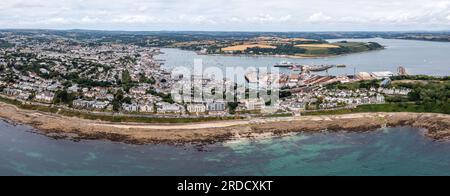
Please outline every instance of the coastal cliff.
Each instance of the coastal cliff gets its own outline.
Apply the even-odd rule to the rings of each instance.
[[[261,136],[274,136],[295,133],[319,132],[326,131],[330,132],[341,131],[364,132],[386,127],[408,126],[425,129],[425,135],[436,140],[450,139],[450,115],[438,114],[403,113],[364,113],[329,116],[313,116],[263,119],[207,122],[203,123],[177,124],[153,124],[131,123],[114,123],[81,119],[46,113],[24,110],[8,104],[0,103],[0,118],[15,123],[30,125],[49,137],[60,139],[85,140],[106,140],[136,144],[156,144],[160,143],[167,144],[204,144],[221,142],[238,138],[255,138]]]

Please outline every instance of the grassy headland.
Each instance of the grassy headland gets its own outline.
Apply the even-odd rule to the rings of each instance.
[[[400,76],[391,78],[393,81],[389,87],[390,88],[407,88],[413,91],[406,96],[387,96],[386,98],[387,104],[375,105],[363,105],[353,109],[338,110],[332,111],[315,112],[307,113],[309,115],[339,114],[369,112],[405,112],[428,113],[437,113],[450,114],[450,77],[437,77],[421,75],[416,76]],[[380,81],[375,80],[373,81],[363,81],[355,83],[343,84],[332,84],[327,87],[333,89],[347,89],[352,90],[364,88],[378,88]]]
[[[375,42],[351,42],[343,41],[334,43],[330,43],[324,40],[319,40],[299,38],[262,37],[256,37],[245,40],[214,40],[199,42],[198,41],[177,43],[173,44],[173,47],[189,50],[198,51],[205,54],[223,54],[246,55],[256,55],[279,56],[302,57],[317,57],[339,55],[363,52],[382,49],[385,47]]]

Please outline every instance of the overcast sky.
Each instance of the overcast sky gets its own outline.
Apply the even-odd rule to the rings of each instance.
[[[450,30],[450,0],[1,0],[0,7],[0,28],[38,28],[61,29],[92,29],[115,30],[197,30],[240,31],[309,31],[368,30]]]

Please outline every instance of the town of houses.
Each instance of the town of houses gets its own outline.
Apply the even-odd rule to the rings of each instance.
[[[44,41],[25,35],[6,34],[2,38],[15,45],[13,48],[0,48],[0,90],[1,96],[18,100],[29,103],[35,103],[53,105],[63,91],[72,96],[69,103],[57,103],[77,110],[103,112],[116,112],[134,114],[169,115],[190,115],[194,116],[205,115],[223,116],[232,115],[229,107],[229,103],[212,99],[197,100],[189,102],[178,102],[168,99],[175,83],[180,82],[180,78],[174,78],[169,71],[163,69],[161,61],[156,59],[157,55],[161,53],[159,49],[142,47],[129,44],[112,44],[108,43],[92,44],[88,41],[81,42],[60,37],[45,37]],[[410,90],[389,88],[346,90],[327,89],[322,85],[338,81],[348,81],[348,78],[310,75],[293,74],[278,78],[280,83],[294,89],[299,86],[306,87],[310,90],[302,90],[269,105],[263,99],[251,99],[238,102],[235,111],[243,113],[260,110],[270,112],[292,112],[297,113],[307,110],[326,110],[368,104],[380,104],[385,103],[385,96],[407,96]],[[216,85],[227,81],[215,81],[203,76],[200,82],[192,84],[197,87],[202,87],[209,84]]]

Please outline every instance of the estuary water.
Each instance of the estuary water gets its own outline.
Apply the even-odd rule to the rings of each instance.
[[[424,137],[421,130],[406,127],[400,128],[390,128],[364,133],[333,133],[299,134],[287,137],[271,138],[255,140],[243,140],[205,146],[200,150],[193,146],[187,146],[147,145],[139,146],[103,141],[85,141],[77,142],[65,140],[54,140],[36,133],[32,128],[25,126],[14,126],[4,122],[0,122],[0,175],[181,175],[238,175],[324,175],[450,175],[450,142],[435,142]]]
[[[202,59],[204,67],[209,67],[213,66],[221,68],[232,67],[241,67],[245,68],[252,67],[265,67],[270,68],[274,65],[283,61],[293,62],[299,64],[346,64],[347,68],[337,68],[329,70],[329,74],[336,75],[352,75],[356,72],[390,71],[396,74],[398,66],[405,66],[409,74],[422,74],[438,76],[446,76],[450,75],[450,42],[434,42],[388,39],[375,38],[371,39],[344,39],[349,41],[378,42],[387,48],[383,50],[354,54],[324,58],[311,58],[299,59],[271,57],[239,56],[230,56],[198,55],[194,52],[175,49],[163,49],[164,54],[157,57],[166,60],[165,65],[166,68],[171,68],[179,66],[192,67],[194,64],[194,59]],[[280,72],[288,72],[291,70],[281,68]],[[331,42],[341,41],[343,40],[327,40]]]

